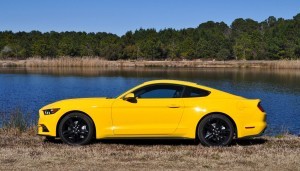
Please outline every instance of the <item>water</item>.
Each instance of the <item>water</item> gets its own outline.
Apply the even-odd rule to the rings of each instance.
[[[115,97],[130,88],[145,81],[156,79],[176,79],[190,81],[219,89],[235,94],[249,98],[258,98],[262,100],[262,104],[267,113],[267,119],[268,125],[267,134],[275,135],[284,131],[288,131],[294,134],[300,134],[300,70],[277,70],[255,69],[196,69],[156,68],[83,68],[44,68],[32,69],[20,68],[16,69],[6,68],[0,69],[0,111],[7,112],[17,108],[32,115],[32,117],[37,117],[38,109],[47,104],[61,99],[81,97]]]

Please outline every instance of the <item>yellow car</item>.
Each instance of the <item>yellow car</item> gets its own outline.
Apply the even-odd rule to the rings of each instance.
[[[260,99],[248,99],[194,83],[190,82],[173,80],[154,80],[139,85],[127,91],[115,98],[91,98],[69,99],[56,102],[43,107],[39,111],[38,134],[49,138],[58,137],[64,142],[71,145],[81,145],[89,143],[94,139],[129,138],[177,138],[198,139],[203,145],[210,146],[224,146],[230,144],[233,138],[240,138],[260,135],[266,129],[266,114],[260,104]]]

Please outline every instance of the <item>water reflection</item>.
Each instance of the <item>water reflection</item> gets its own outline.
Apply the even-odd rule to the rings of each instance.
[[[67,76],[94,77],[104,76],[105,77],[116,77],[137,78],[160,79],[179,79],[191,81],[198,81],[203,82],[212,80],[219,82],[230,81],[233,85],[231,86],[238,86],[234,84],[242,83],[253,84],[254,87],[260,84],[271,84],[272,86],[271,90],[278,91],[293,91],[290,93],[299,92],[300,90],[300,86],[298,85],[300,82],[300,70],[276,69],[240,69],[236,68],[232,69],[224,68],[137,68],[131,67],[115,68],[111,67],[93,68],[71,67],[59,68],[44,67],[36,68],[32,68],[0,68],[0,73],[21,74],[40,74],[44,75]],[[276,88],[276,86],[282,87],[280,86],[285,85],[281,88]]]

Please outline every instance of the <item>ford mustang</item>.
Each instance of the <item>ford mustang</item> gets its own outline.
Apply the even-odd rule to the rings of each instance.
[[[45,106],[39,110],[38,135],[46,136],[49,139],[57,137],[69,145],[83,145],[89,143],[94,139],[129,138],[176,138],[195,139],[205,146],[224,146],[229,145],[234,138],[240,138],[253,136],[257,136],[263,133],[267,125],[266,120],[266,114],[260,103],[260,99],[248,99],[194,83],[190,82],[174,80],[154,80],[139,85],[127,91],[115,98],[108,98],[104,97],[94,98],[83,98],[62,100]]]

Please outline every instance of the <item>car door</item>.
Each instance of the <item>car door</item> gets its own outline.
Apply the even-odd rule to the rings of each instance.
[[[112,115],[114,134],[117,135],[141,135],[139,136],[148,135],[161,135],[172,134],[176,129],[179,123],[182,116],[183,110],[183,101],[181,97],[183,91],[183,87],[179,85],[165,84],[159,84],[157,85],[152,85],[143,87],[133,92],[136,98],[131,100],[116,99],[115,103],[112,106]]]

